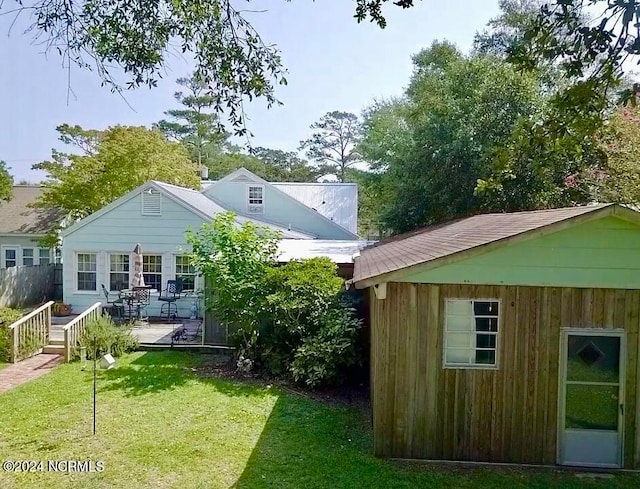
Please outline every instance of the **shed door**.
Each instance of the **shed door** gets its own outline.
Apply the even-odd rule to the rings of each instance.
[[[624,406],[623,396],[624,374],[623,354],[624,348],[623,333],[619,333],[588,330],[565,331],[562,338],[563,364],[561,371],[559,460],[560,464],[583,466],[608,467],[622,467],[623,416]]]

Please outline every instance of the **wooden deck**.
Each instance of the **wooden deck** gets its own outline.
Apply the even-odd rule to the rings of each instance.
[[[182,319],[178,318],[175,323],[171,323],[156,321],[151,317],[149,324],[139,324],[134,326],[132,332],[138,339],[141,346],[150,345],[202,345],[202,319]]]
[[[132,329],[133,335],[137,337],[141,346],[184,345],[202,345],[203,323],[203,319],[193,319],[178,318],[175,323],[169,323],[158,318],[150,318],[149,324],[137,324]],[[52,323],[50,333],[50,339],[54,342],[63,340],[64,336],[62,327],[74,319],[76,315],[62,317],[52,317]],[[186,333],[172,341],[173,335],[183,327]]]

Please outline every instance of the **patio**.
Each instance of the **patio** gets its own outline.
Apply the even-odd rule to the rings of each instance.
[[[132,332],[138,339],[141,346],[156,345],[202,345],[202,319],[184,319],[178,318],[175,323],[168,323],[155,318],[150,318],[148,324],[140,324],[133,327]]]
[[[134,325],[132,332],[138,339],[141,346],[186,345],[202,345],[203,319],[197,319],[177,318],[174,323],[168,323],[165,319],[151,317],[148,323]],[[51,317],[52,321],[50,335],[50,339],[56,341],[62,341],[64,338],[62,327],[72,321],[78,315],[71,315],[63,317]]]

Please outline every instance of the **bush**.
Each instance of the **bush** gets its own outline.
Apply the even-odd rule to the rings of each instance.
[[[354,310],[343,302],[343,281],[337,275],[337,266],[325,257],[292,262],[272,269],[268,272],[262,288],[263,299],[256,328],[246,325],[239,329],[239,351],[238,368],[245,371],[249,368],[261,371],[271,376],[292,378],[296,382],[312,387],[343,382],[348,367],[360,363],[361,353],[359,346],[361,321],[354,317]]]
[[[233,327],[238,351],[237,366],[240,371],[257,370],[272,376],[288,378],[312,386],[339,381],[344,369],[358,362],[357,333],[361,323],[353,317],[352,309],[342,302],[344,282],[337,274],[337,266],[325,257],[290,262],[279,267],[276,259],[279,236],[268,229],[246,223],[238,229],[233,213],[220,213],[212,223],[205,224],[197,233],[189,232],[187,239],[193,247],[193,263],[212,285],[206,298],[207,309],[212,311],[218,320]]]
[[[10,325],[22,317],[23,312],[17,309],[5,307],[0,307],[0,361],[8,362],[10,358],[10,354],[11,348],[8,327]]]
[[[323,325],[316,335],[305,338],[301,346],[296,349],[291,367],[293,378],[296,382],[304,383],[311,387],[316,387],[322,384],[338,384],[344,380],[346,369],[359,363],[361,352],[357,349],[358,331],[362,325],[361,321],[353,316],[352,312],[346,309],[336,309],[327,312]]]
[[[138,346],[138,341],[132,334],[130,328],[123,326],[116,326],[110,317],[106,316],[102,316],[97,319],[88,323],[80,338],[79,343],[80,347],[85,347],[87,352],[87,359],[93,359],[95,355],[98,358],[107,353],[111,353],[114,357],[118,357],[125,353],[135,350]],[[79,348],[78,348],[75,356],[79,358]]]

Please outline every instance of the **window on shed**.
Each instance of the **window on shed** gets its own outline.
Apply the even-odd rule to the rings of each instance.
[[[263,213],[264,209],[264,200],[263,196],[264,192],[264,187],[260,185],[248,185],[248,213]]]
[[[499,322],[499,301],[494,299],[486,300],[446,300],[444,367],[495,367],[497,363],[498,326]]]
[[[152,188],[148,188],[141,193],[142,203],[141,208],[142,206],[141,213],[142,215],[151,216],[157,216],[161,215],[161,196],[160,192]]]

